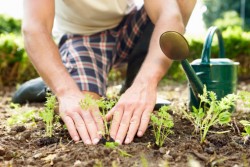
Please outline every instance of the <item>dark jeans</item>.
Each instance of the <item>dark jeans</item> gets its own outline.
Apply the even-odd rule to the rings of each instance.
[[[141,66],[144,61],[147,54],[151,37],[154,27],[154,25],[150,22],[149,22],[146,27],[143,33],[139,39],[130,55],[128,57],[128,64],[127,69],[125,82],[120,92],[120,93],[124,93],[126,89],[130,87],[132,84],[136,76],[139,71]]]

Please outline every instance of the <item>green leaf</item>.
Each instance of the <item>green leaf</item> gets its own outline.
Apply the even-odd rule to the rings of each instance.
[[[219,114],[219,123],[221,124],[225,124],[230,122],[231,120],[231,113],[227,111],[225,112],[223,112]]]

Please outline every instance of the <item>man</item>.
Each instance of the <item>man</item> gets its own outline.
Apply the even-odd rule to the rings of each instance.
[[[103,130],[103,122],[101,117],[97,108],[85,111],[80,108],[79,102],[84,98],[86,94],[91,94],[95,99],[105,95],[107,80],[107,75],[110,69],[114,65],[118,65],[129,60],[128,71],[128,75],[131,68],[130,64],[140,65],[135,64],[137,56],[142,64],[135,77],[126,82],[127,88],[120,98],[117,104],[110,110],[106,116],[108,120],[112,120],[110,132],[111,137],[117,142],[127,144],[133,141],[135,135],[141,137],[146,130],[150,119],[150,114],[153,110],[156,101],[157,85],[172,63],[162,52],[159,46],[159,38],[162,33],[169,30],[178,32],[184,34],[185,28],[196,2],[195,0],[144,0],[144,5],[140,10],[136,10],[135,6],[132,0],[38,0],[24,0],[24,11],[23,24],[22,28],[24,37],[25,46],[31,61],[43,80],[57,97],[59,104],[59,114],[66,125],[70,135],[74,141],[79,141],[81,138],[85,144],[97,144],[101,137],[101,133]],[[139,44],[143,39],[144,31],[148,31],[148,35],[151,39],[145,55],[133,55],[133,50],[139,38]],[[152,22],[155,26],[150,26]],[[54,33],[52,38],[52,28]],[[150,31],[153,30],[152,37]]]

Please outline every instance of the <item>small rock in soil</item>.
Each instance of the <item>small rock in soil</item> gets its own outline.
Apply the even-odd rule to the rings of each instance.
[[[36,159],[40,158],[44,155],[42,153],[38,153],[34,155],[33,158]]]
[[[207,147],[203,150],[209,154],[213,154],[215,152],[215,148],[213,147]]]
[[[165,154],[167,150],[166,149],[165,147],[161,147],[159,150],[160,153]]]
[[[64,160],[63,159],[62,157],[55,157],[53,160],[54,165],[55,164]]]
[[[5,151],[7,151],[2,147],[0,145],[0,156],[1,156],[5,155]]]
[[[35,160],[30,157],[28,158],[26,163],[29,165],[33,166],[37,165],[35,161],[33,161]]]
[[[4,158],[4,159],[8,161],[12,159],[14,154],[12,151],[6,151]]]
[[[37,145],[41,147],[44,146],[46,146],[59,142],[59,139],[55,137],[44,137],[46,138],[42,138],[36,141]]]
[[[27,140],[30,139],[31,135],[31,134],[30,130],[29,132],[24,132],[21,136],[22,141],[23,140]]]
[[[16,133],[22,132],[26,130],[25,126],[16,126],[12,128],[11,127],[11,131],[18,132]]]
[[[227,145],[227,141],[228,137],[224,134],[211,134],[213,135],[209,135],[207,138],[207,140],[211,143],[213,143],[216,147],[220,147],[219,148],[224,146]]]

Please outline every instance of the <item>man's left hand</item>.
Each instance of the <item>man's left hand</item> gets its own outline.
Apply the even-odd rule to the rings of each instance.
[[[133,140],[136,133],[138,137],[143,136],[148,126],[150,119],[150,114],[152,113],[156,100],[156,88],[148,83],[144,84],[134,84],[129,88],[127,90],[120,98],[117,104],[110,110],[106,116],[109,121],[113,117],[110,132],[111,137],[118,143],[122,144],[125,138],[125,144],[131,143]]]

